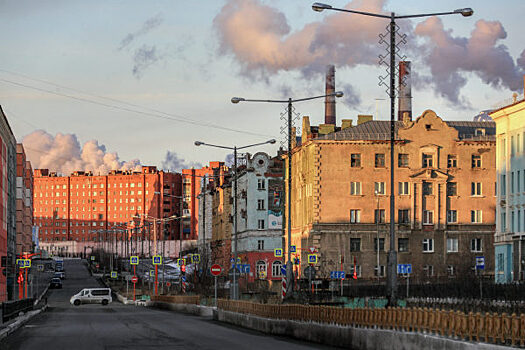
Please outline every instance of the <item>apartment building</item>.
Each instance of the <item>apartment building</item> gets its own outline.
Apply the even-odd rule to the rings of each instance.
[[[16,180],[16,238],[17,254],[19,255],[25,252],[32,252],[33,250],[32,234],[33,226],[33,173],[31,163],[26,160],[26,156],[24,148],[22,144],[17,144],[16,147],[17,151]]]
[[[429,109],[414,121],[407,117],[395,122],[394,178],[396,187],[390,189],[390,121],[375,121],[371,116],[361,116],[354,128],[350,120],[344,120],[340,130],[333,125],[310,126],[308,117],[303,118],[301,145],[294,146],[292,162],[292,242],[301,253],[301,272],[307,265],[307,257],[310,248],[318,253],[318,262],[315,266],[319,277],[329,278],[331,271],[340,270],[340,261],[346,273],[355,274],[361,279],[370,280],[385,279],[389,243],[389,224],[391,217],[395,222],[395,246],[400,264],[412,264],[412,278],[418,281],[427,282],[475,276],[475,257],[485,256],[485,274],[491,275],[494,267],[494,238],[496,187],[495,167],[496,163],[495,124],[490,122],[445,121]],[[395,196],[395,211],[391,214],[389,197],[392,190]]]

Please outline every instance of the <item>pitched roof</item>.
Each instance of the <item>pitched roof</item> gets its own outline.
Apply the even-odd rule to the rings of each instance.
[[[320,136],[316,139],[323,140],[390,140],[390,121],[384,121],[372,120],[353,127],[348,128],[332,133]],[[454,121],[447,121],[446,124],[458,130],[460,140],[495,140],[495,130],[496,132],[495,122]],[[399,128],[403,128],[403,121],[395,121],[395,137],[397,138]],[[485,135],[478,135],[476,129],[484,129]]]

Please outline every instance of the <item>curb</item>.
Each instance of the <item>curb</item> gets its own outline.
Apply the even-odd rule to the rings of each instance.
[[[47,305],[46,305],[40,309],[31,311],[23,315],[18,317],[16,321],[6,326],[4,329],[0,330],[0,340],[4,339],[5,338],[17,330],[23,325],[30,320],[30,319],[39,314],[47,309]]]

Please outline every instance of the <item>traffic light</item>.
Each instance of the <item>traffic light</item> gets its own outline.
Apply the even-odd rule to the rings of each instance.
[[[184,273],[186,272],[186,268],[185,265],[182,265],[181,268],[181,272]]]

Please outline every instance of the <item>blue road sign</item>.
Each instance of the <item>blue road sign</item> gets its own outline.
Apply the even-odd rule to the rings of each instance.
[[[400,274],[411,274],[412,272],[412,265],[410,264],[398,264],[397,267],[397,273]]]
[[[235,266],[239,271],[241,273],[250,273],[250,265],[248,264],[238,264]]]
[[[484,256],[478,256],[474,259],[476,259],[476,269],[480,269],[478,270],[484,269],[485,265],[485,261]]]
[[[131,256],[130,259],[130,264],[133,265],[138,265],[139,263],[139,257],[137,256]]]
[[[153,263],[154,265],[158,265],[162,264],[162,257],[158,255],[157,256],[153,256]]]
[[[295,253],[296,251],[296,246],[295,245],[291,245],[290,247],[290,251],[291,253]]]
[[[182,276],[181,280],[182,278],[182,282],[186,282],[186,277],[184,276]]]
[[[281,267],[281,272],[283,276],[286,276],[286,267],[284,266]]]
[[[330,278],[333,279],[345,279],[345,272],[343,271],[331,271],[330,274]]]

